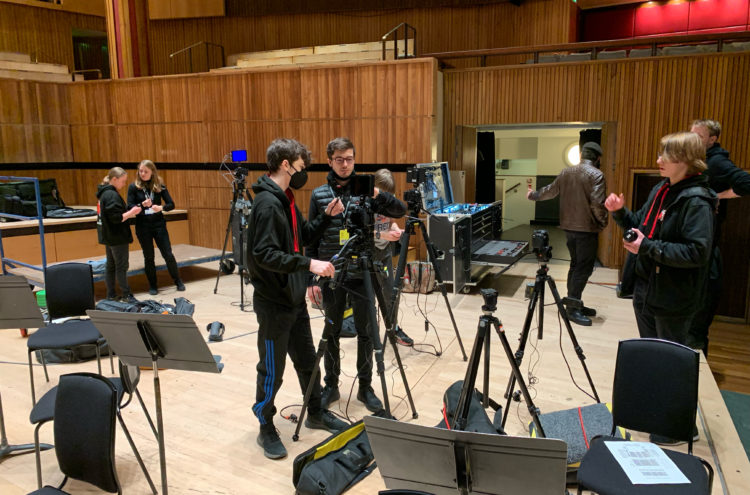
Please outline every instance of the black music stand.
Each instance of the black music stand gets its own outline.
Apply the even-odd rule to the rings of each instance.
[[[162,489],[162,495],[168,495],[164,432],[159,374],[159,368],[216,373],[220,373],[224,367],[210,351],[204,338],[192,318],[186,315],[170,315],[115,312],[88,310],[87,313],[98,330],[106,339],[111,349],[124,364],[145,367],[152,367],[154,375],[154,383]]]
[[[364,422],[369,441],[382,478],[389,489],[422,490],[435,495],[447,495],[477,493],[488,495],[527,493],[537,495],[559,495],[565,493],[566,479],[567,445],[562,440],[552,439],[517,437],[460,431],[410,424],[366,415]]]
[[[6,275],[0,277],[0,329],[38,328],[44,326],[44,321],[26,278],[22,276]],[[0,462],[9,456],[32,452],[36,449],[34,444],[8,445],[4,422],[1,396],[0,398]],[[47,450],[53,447],[48,444],[40,444],[40,450]]]

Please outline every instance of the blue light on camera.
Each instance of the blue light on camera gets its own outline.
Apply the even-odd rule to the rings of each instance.
[[[247,160],[247,151],[245,150],[232,150],[231,153],[231,158],[232,162],[246,162]]]

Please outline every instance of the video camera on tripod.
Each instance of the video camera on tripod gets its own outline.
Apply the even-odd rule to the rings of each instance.
[[[552,252],[552,248],[550,244],[548,231],[544,230],[535,230],[532,234],[532,249],[539,261],[546,263],[551,259]]]

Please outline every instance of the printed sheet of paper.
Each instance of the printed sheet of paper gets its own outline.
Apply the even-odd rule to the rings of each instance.
[[[668,456],[657,446],[648,442],[612,441],[604,441],[605,444],[633,484],[689,484],[690,482]]]

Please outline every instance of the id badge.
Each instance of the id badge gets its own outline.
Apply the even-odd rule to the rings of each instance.
[[[339,245],[343,245],[349,240],[350,236],[347,230],[343,229],[339,231]]]

